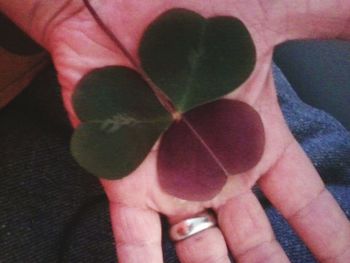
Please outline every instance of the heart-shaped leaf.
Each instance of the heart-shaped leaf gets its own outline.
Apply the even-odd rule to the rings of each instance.
[[[148,27],[141,41],[139,51],[141,67],[132,57],[118,39],[111,35],[110,31],[86,0],[84,2],[97,22],[125,54],[138,71],[123,67],[108,67],[95,70],[84,77],[79,83],[73,98],[75,109],[82,123],[75,132],[72,141],[72,152],[80,164],[95,175],[107,178],[120,178],[129,174],[142,162],[155,142],[166,129],[160,143],[157,164],[159,181],[163,190],[177,197],[189,200],[206,200],[213,197],[223,188],[228,176],[249,170],[260,160],[264,146],[264,130],[259,114],[248,104],[237,101],[217,99],[236,88],[246,80],[254,68],[255,60],[255,48],[248,31],[238,19],[231,17],[215,17],[207,19],[191,11],[183,9],[175,9],[164,13]]]
[[[247,171],[251,168],[260,160],[264,147],[264,129],[259,114],[249,105],[239,101],[227,100],[223,99],[200,106],[184,114],[182,120],[173,123],[163,136],[160,145],[158,157],[158,171],[160,184],[165,191],[180,198],[188,200],[206,200],[215,196],[225,184],[227,176]]]
[[[127,175],[137,167],[144,159],[162,132],[167,128],[171,121],[171,115],[164,110],[146,83],[136,71],[125,67],[111,66],[91,71],[79,83],[73,97],[73,104],[79,119],[84,123],[77,128],[72,139],[71,147],[72,153],[80,165],[95,175],[107,178],[120,178]]]
[[[241,21],[235,18],[222,16],[206,19],[198,14],[184,9],[174,9],[165,13],[149,26],[142,39],[139,52],[142,67],[157,86],[165,92],[174,104],[178,111],[184,112],[206,102],[212,101],[232,91],[244,82],[253,70],[255,63],[255,47],[248,31]]]

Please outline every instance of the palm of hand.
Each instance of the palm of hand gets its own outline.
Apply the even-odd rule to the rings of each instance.
[[[240,182],[243,191],[250,189],[256,182],[258,178],[268,170],[283,152],[287,145],[291,143],[292,139],[286,127],[278,105],[274,90],[274,86],[271,76],[271,57],[274,46],[278,41],[277,39],[264,39],[266,35],[262,33],[258,36],[253,36],[259,53],[259,57],[254,75],[236,92],[226,97],[244,101],[253,106],[260,114],[263,120],[266,132],[266,147],[263,158],[257,167],[247,173],[232,177],[228,191],[224,191],[213,200],[201,203],[200,207],[195,208],[199,203],[189,203],[191,212],[203,210],[204,207],[211,207],[219,202],[223,202],[233,194],[232,187],[237,188],[236,184]],[[73,87],[77,80],[89,69],[110,64],[126,65],[130,64],[125,57],[120,55],[120,51],[110,42],[104,43],[105,34],[95,23],[91,17],[91,21],[85,22],[93,24],[87,26],[85,31],[67,31],[73,28],[69,25],[60,25],[65,27],[64,33],[60,33],[63,38],[59,40],[65,43],[62,48],[62,43],[56,43],[60,51],[59,55],[55,59],[57,68],[62,68],[59,72],[61,81],[69,82],[66,86]],[[129,196],[119,196],[120,201],[129,200],[136,206],[147,206],[159,212],[169,215],[181,213],[184,209],[184,203],[163,193],[158,186],[155,166],[157,146],[155,147],[146,160],[134,173],[123,180],[109,181],[103,181],[109,192],[116,192],[109,196],[113,201],[115,195],[131,195]],[[136,21],[120,30],[114,32],[123,43],[123,36],[127,37],[133,33],[127,32],[134,29],[135,24],[141,25],[137,33],[142,34],[142,31],[152,19],[147,16],[146,21]],[[70,37],[79,34],[88,37],[96,51],[82,52],[81,48],[82,42],[74,41],[77,37]],[[128,47],[136,57],[139,34]],[[128,14],[120,11],[120,20],[127,19]],[[81,67],[84,61],[94,61],[93,65]],[[104,20],[108,21],[108,16],[96,10]],[[165,11],[173,6],[165,4],[160,11]],[[79,54],[72,57],[71,50],[79,50]],[[72,74],[72,68],[77,75],[74,79],[67,74]],[[210,11],[206,16],[214,16],[218,12]],[[234,9],[223,4],[219,9]],[[180,211],[170,211],[176,209],[177,203],[180,203]],[[236,14],[227,11],[223,14],[235,16]],[[81,21],[70,21],[64,23],[80,23],[84,25]],[[139,191],[140,195],[134,196],[135,188]],[[66,105],[70,105],[69,97],[66,97]],[[130,7],[134,12],[139,13],[134,7]],[[84,46],[92,46],[90,43],[85,42]],[[120,191],[113,188],[129,189]],[[114,12],[118,9],[109,8]],[[148,4],[146,8],[153,9]],[[77,123],[74,116],[73,123]],[[147,10],[142,11],[147,15]],[[155,4],[153,8],[159,8]],[[157,16],[152,14],[153,19]],[[67,65],[66,59],[70,60]],[[239,179],[234,177],[244,177]],[[149,196],[149,200],[144,198]],[[191,6],[187,8],[196,8]]]
[[[264,248],[264,254],[278,262],[287,261],[274,239],[271,229],[261,207],[251,191],[252,187],[257,183],[272,202],[301,234],[306,241],[312,233],[303,233],[311,219],[306,215],[301,217],[303,222],[293,218],[311,207],[311,202],[316,202],[325,195],[324,186],[311,164],[300,149],[285,123],[277,101],[271,70],[272,53],[275,45],[284,40],[282,32],[278,29],[283,21],[278,18],[267,17],[259,0],[241,1],[208,1],[199,5],[192,1],[146,1],[129,1],[119,2],[106,0],[99,4],[92,2],[98,14],[136,59],[139,40],[145,28],[153,19],[166,10],[175,7],[182,7],[193,10],[207,17],[217,15],[227,15],[239,17],[245,23],[253,37],[257,50],[258,59],[254,72],[240,88],[226,97],[244,101],[252,106],[260,113],[265,129],[266,142],[264,153],[258,165],[248,172],[231,177],[221,193],[211,200],[203,202],[193,202],[181,200],[164,193],[158,184],[156,166],[157,147],[155,147],[140,167],[130,175],[121,180],[111,181],[101,180],[110,201],[113,227],[115,234],[120,258],[133,257],[137,263],[142,256],[150,258],[143,262],[157,262],[161,260],[160,243],[160,226],[158,213],[166,215],[172,223],[210,208],[216,212],[223,235],[216,229],[203,232],[204,241],[199,239],[189,239],[177,245],[179,257],[185,262],[205,262],[194,258],[195,249],[214,246],[207,242],[216,242],[218,247],[212,255],[207,254],[207,262],[220,262],[213,259],[221,257],[222,262],[226,262],[224,241],[223,236],[235,256],[243,261],[252,258],[257,259],[263,255],[260,250],[263,244],[270,243],[269,249]],[[78,124],[71,105],[71,94],[76,83],[89,69],[110,65],[131,65],[124,54],[116,47],[99,27],[85,8],[77,5],[70,8],[75,14],[62,22],[52,23],[48,41],[63,89],[64,101],[74,126]],[[322,246],[318,244],[308,244],[318,257],[323,258]],[[331,251],[332,255],[338,255],[343,248],[334,247]],[[137,249],[133,255],[130,249]]]

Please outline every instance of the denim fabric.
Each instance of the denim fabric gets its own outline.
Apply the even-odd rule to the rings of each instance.
[[[61,103],[54,71],[49,69],[38,77],[35,82],[7,107],[0,112],[0,231],[0,263],[28,262],[116,262],[114,242],[110,225],[107,200],[96,178],[87,174],[74,162],[69,152],[69,139],[72,132]],[[309,106],[300,101],[279,69],[275,66],[274,71],[280,101],[284,114],[293,133],[306,151],[327,184],[328,189],[332,192],[346,213],[350,217],[350,134],[336,120],[325,113]],[[310,253],[300,241],[279,213],[264,200],[262,202],[278,238],[292,262],[315,262]],[[163,219],[163,245],[165,262],[170,263],[178,262],[172,245],[167,234],[167,223]]]
[[[285,118],[292,132],[310,158],[331,192],[339,203],[349,218],[350,216],[350,133],[336,120],[325,112],[311,107],[301,101],[293,90],[285,77],[277,66],[274,66],[274,74],[280,103]],[[316,262],[306,248],[278,212],[270,206],[265,207],[278,239],[287,253],[292,262]]]
[[[334,40],[327,40],[315,41],[309,40],[299,41],[290,41],[278,47],[274,54],[274,59],[298,95],[308,104],[321,109],[331,114],[335,117],[350,131],[350,73],[350,41]]]

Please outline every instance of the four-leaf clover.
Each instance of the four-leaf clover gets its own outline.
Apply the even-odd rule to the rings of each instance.
[[[71,146],[73,155],[80,165],[96,176],[111,179],[117,179],[128,175],[140,165],[156,142],[160,138],[157,163],[159,181],[163,190],[179,198],[190,200],[206,200],[212,198],[222,189],[228,176],[246,171],[255,166],[260,159],[264,148],[264,130],[259,114],[250,106],[243,102],[219,98],[240,86],[249,76],[254,68],[256,56],[253,41],[243,23],[236,18],[224,16],[213,17],[207,19],[194,12],[183,9],[173,9],[164,13],[148,26],[144,34],[139,47],[139,67],[135,69],[119,66],[110,66],[94,70],[85,75],[79,83],[73,97],[74,108],[82,123],[76,130],[73,136]]]

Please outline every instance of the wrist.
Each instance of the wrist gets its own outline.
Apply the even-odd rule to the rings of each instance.
[[[27,1],[19,0],[0,0],[0,12],[2,12],[18,25],[23,30],[37,42],[47,49],[48,46],[49,37],[56,26],[60,23],[67,19],[82,8],[82,4],[81,1],[72,1],[68,0],[64,1],[46,0],[25,0]]]

